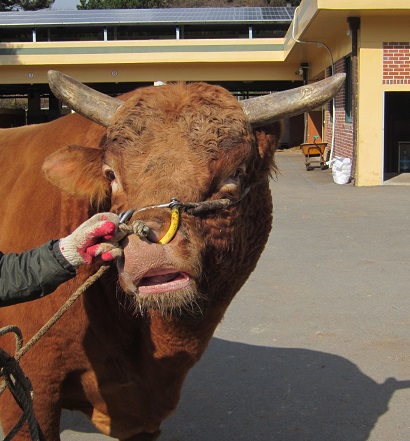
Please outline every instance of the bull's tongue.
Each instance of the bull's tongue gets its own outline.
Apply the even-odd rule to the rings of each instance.
[[[148,277],[145,277],[141,280],[140,285],[148,286],[152,285],[156,285],[166,283],[174,279],[178,276],[179,273],[170,273],[168,274],[160,275]]]
[[[154,294],[166,292],[170,292],[178,290],[184,288],[189,284],[190,280],[189,276],[185,273],[168,271],[170,272],[152,273],[147,273],[141,280],[138,286],[138,290],[140,294]]]

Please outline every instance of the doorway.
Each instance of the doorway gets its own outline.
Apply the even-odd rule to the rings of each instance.
[[[387,181],[405,173],[410,182],[410,170],[406,170],[404,164],[403,159],[405,154],[409,155],[410,162],[410,92],[385,92],[385,114],[384,125],[385,129],[384,140],[384,176],[383,180]]]
[[[318,142],[322,142],[323,117],[322,110],[316,110],[308,112],[307,117],[308,118],[307,123],[307,136],[305,142],[309,143]]]

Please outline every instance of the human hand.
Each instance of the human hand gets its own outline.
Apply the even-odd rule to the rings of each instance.
[[[113,213],[98,213],[83,223],[67,237],[60,239],[59,244],[61,252],[67,261],[76,268],[83,264],[90,264],[95,262],[99,258],[104,261],[111,261],[122,255],[123,251],[119,241],[126,235],[118,230],[119,220],[118,215]]]

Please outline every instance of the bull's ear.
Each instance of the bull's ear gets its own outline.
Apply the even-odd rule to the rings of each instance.
[[[102,173],[102,159],[103,151],[100,149],[72,145],[60,149],[47,157],[43,165],[42,169],[46,178],[60,189],[72,195],[88,198],[95,203],[100,204],[105,200],[109,189],[109,183]]]
[[[282,132],[282,122],[276,122],[271,124],[264,126],[259,127],[254,129],[254,132],[259,154],[265,163],[270,167],[274,168],[274,154],[278,146],[279,142]]]

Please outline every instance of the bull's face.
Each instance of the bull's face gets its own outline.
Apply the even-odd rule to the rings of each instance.
[[[177,84],[139,90],[118,110],[108,130],[102,170],[110,182],[111,210],[120,212],[168,202],[174,197],[183,202],[194,202],[224,198],[238,200],[248,183],[257,154],[248,123],[239,105],[233,97],[223,89],[203,84]],[[242,241],[239,218],[242,207],[238,204],[227,209],[199,216],[190,215],[183,210],[176,236],[167,244],[157,243],[167,232],[171,220],[169,208],[145,210],[134,215],[130,222],[136,219],[141,220],[151,229],[146,239],[130,234],[124,244],[124,258],[118,262],[121,287],[125,292],[135,297],[138,306],[158,307],[162,309],[179,308],[198,304],[198,297],[209,295],[209,277],[223,278],[225,274],[216,274],[219,268],[213,268],[214,275],[209,274],[208,268],[204,270],[204,261],[210,253],[224,255],[226,259],[235,242]],[[272,142],[267,148],[274,148]]]
[[[195,202],[228,199],[233,203],[226,208],[194,215],[182,210],[177,232],[169,243],[158,243],[168,230],[171,221],[169,208],[153,208],[135,213],[130,223],[139,220],[149,227],[148,237],[140,237],[133,234],[124,239],[124,257],[117,262],[120,286],[131,297],[137,309],[157,308],[163,311],[199,310],[216,300],[228,302],[244,282],[253,269],[267,239],[271,222],[271,204],[268,179],[273,166],[273,155],[280,133],[280,125],[266,119],[255,125],[252,107],[244,109],[225,89],[200,83],[190,84],[179,83],[136,90],[126,101],[108,101],[109,113],[95,117],[94,111],[92,119],[107,126],[106,142],[103,147],[94,149],[72,146],[61,150],[49,157],[44,166],[46,176],[63,190],[88,196],[100,202],[110,200],[111,211],[119,213],[165,203],[176,197],[180,202]],[[70,167],[81,171],[81,180],[63,175],[61,163],[76,161],[78,165]],[[86,115],[88,111],[76,109]]]

